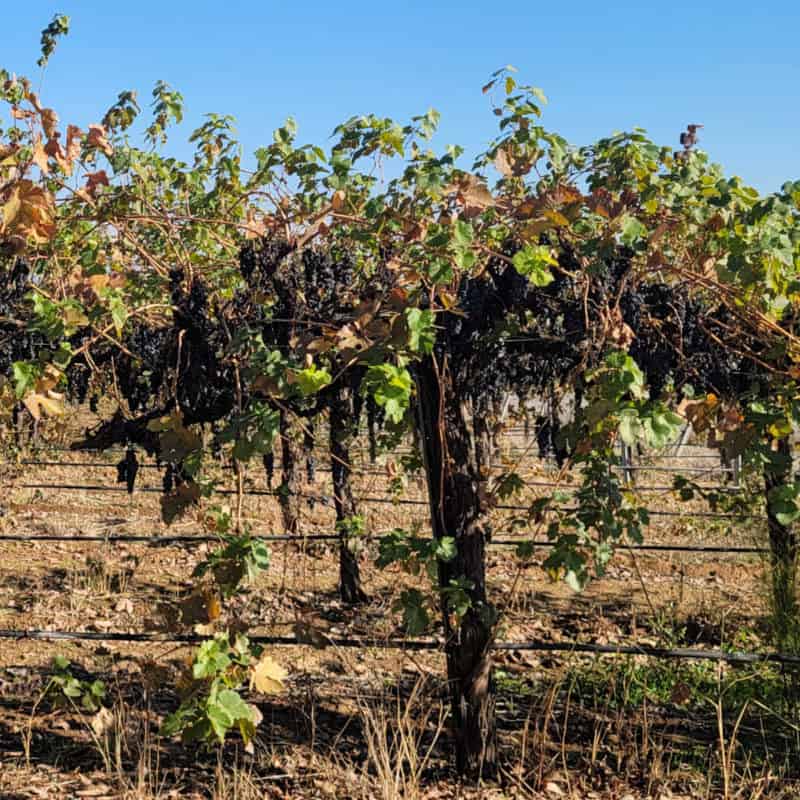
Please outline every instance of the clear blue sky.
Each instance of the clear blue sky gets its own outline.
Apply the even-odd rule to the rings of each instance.
[[[689,121],[705,124],[700,144],[727,169],[767,192],[800,175],[800,4],[795,0],[704,0],[668,2],[537,2],[530,0],[383,3],[298,1],[293,3],[247,0],[136,0],[67,0],[57,4],[35,0],[4,0],[0,33],[0,66],[36,77],[40,32],[56,11],[71,15],[72,32],[59,46],[43,82],[43,100],[57,109],[63,120],[83,125],[98,119],[121,89],[136,89],[146,103],[155,80],[164,79],[183,93],[187,108],[187,133],[207,111],[234,114],[247,152],[270,140],[272,130],[289,114],[298,119],[301,141],[325,142],[335,124],[356,113],[373,112],[403,120],[432,106],[442,112],[441,142],[463,143],[471,157],[494,135],[495,121],[479,89],[491,71],[509,62],[519,68],[521,80],[543,87],[550,99],[544,123],[580,145],[616,130],[642,126],[660,143],[677,144],[678,133]]]

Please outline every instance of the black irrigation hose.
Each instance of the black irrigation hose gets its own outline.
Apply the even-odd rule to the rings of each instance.
[[[691,511],[664,511],[645,509],[652,516],[684,518],[739,519],[766,519],[766,515]],[[109,492],[128,492],[124,486],[107,486],[72,484],[21,484],[16,488],[39,490],[86,491]],[[377,504],[426,506],[430,505],[428,500],[404,498],[374,497],[356,497],[357,502]],[[324,505],[333,505],[333,498],[325,495],[299,493],[298,497],[317,501]],[[280,496],[280,492],[272,490],[258,490],[252,489],[244,492],[244,496]],[[507,504],[499,504],[493,508],[500,510],[528,511],[531,506]],[[156,487],[139,487],[136,492],[163,494],[163,489]],[[215,494],[236,496],[236,490],[228,489],[216,489]],[[552,510],[569,511],[574,510],[573,507],[560,506]]]
[[[68,535],[34,535],[0,534],[0,541],[32,542],[45,541],[69,542],[138,543],[145,543],[152,546],[172,544],[201,544],[211,542],[219,543],[223,541],[218,536],[202,535],[147,536],[143,535],[96,535],[80,534],[72,536]],[[272,542],[338,541],[341,537],[337,534],[283,535],[266,534],[253,536],[261,541]]]
[[[682,468],[637,465],[612,465],[613,468],[623,471],[669,472],[670,473],[701,473],[701,474],[722,472],[731,473],[735,471],[734,468],[728,467],[680,467]]]
[[[524,641],[506,641],[494,643],[493,649],[500,651],[557,652],[615,655],[637,655],[665,659],[708,660],[730,663],[774,663],[800,665],[800,656],[783,653],[727,652],[719,650],[706,650],[686,648],[665,648],[648,645],[605,645],[592,643],[562,642],[557,643],[528,640]],[[207,641],[204,637],[193,634],[175,634],[26,630],[0,630],[0,639],[24,640],[28,639],[62,641],[67,640],[138,642],[173,642],[196,643]],[[442,650],[442,642],[427,640],[393,640],[346,638],[332,638],[327,641],[334,647],[367,649],[371,648],[417,650]],[[308,644],[291,637],[253,635],[248,638],[255,643],[282,646],[304,646]]]
[[[42,461],[27,460],[19,462],[22,466],[40,466],[55,467],[78,468],[117,468],[116,462],[76,462]],[[369,475],[386,477],[386,470],[374,470],[362,469],[351,464],[351,473],[355,475]],[[152,464],[139,464],[139,468],[158,470],[162,472],[165,467]],[[315,471],[326,473],[331,472],[331,467],[318,466]],[[273,466],[277,471],[282,467],[279,461]]]
[[[41,535],[0,534],[0,541],[21,542],[66,542],[143,543],[153,546],[173,544],[199,544],[220,541],[219,537],[206,535],[149,536],[139,535],[97,535],[79,534],[74,536],[45,534]],[[680,552],[732,554],[765,554],[770,552],[768,548],[748,547],[730,547],[711,545],[682,545],[645,544],[641,545],[620,545],[620,551]],[[336,534],[282,535],[267,534],[263,535],[254,534],[254,538],[269,542],[339,541],[340,536]],[[516,539],[493,539],[488,542],[488,546],[517,546],[524,544],[545,548],[554,547],[556,542],[538,540],[530,541],[523,538]]]

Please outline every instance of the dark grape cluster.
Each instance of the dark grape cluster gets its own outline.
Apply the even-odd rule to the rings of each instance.
[[[124,342],[126,353],[111,345],[94,350],[92,364],[113,376],[113,385],[126,406],[88,435],[84,444],[102,449],[117,443],[137,443],[149,451],[156,451],[158,437],[146,428],[149,421],[176,408],[182,412],[184,424],[213,424],[228,417],[237,405],[237,379],[230,355],[235,336],[247,331],[259,335],[265,346],[279,351],[299,363],[304,343],[323,334],[331,326],[349,321],[361,296],[356,285],[353,261],[345,253],[314,247],[295,250],[283,239],[273,238],[250,242],[240,252],[240,271],[245,284],[229,302],[215,306],[202,279],[177,269],[169,274],[169,288],[174,311],[170,325],[155,325],[136,320],[127,327]],[[310,418],[324,409],[329,395],[324,391],[312,400],[291,400],[292,412]],[[313,437],[308,426],[303,441],[309,478],[314,475]],[[71,368],[76,375],[89,364],[79,358]],[[243,407],[248,403],[248,386],[240,382]],[[273,466],[265,460],[265,469],[271,474]]]
[[[0,374],[9,375],[14,361],[34,360],[40,350],[48,347],[49,343],[44,335],[31,329],[28,324],[30,320],[30,307],[25,299],[28,292],[30,275],[27,263],[21,259],[14,259],[10,262],[0,260]]]
[[[88,434],[82,445],[102,449],[118,444],[137,443],[152,453],[157,452],[158,436],[147,429],[148,422],[177,408],[181,411],[184,424],[213,423],[225,417],[234,407],[234,372],[223,356],[230,337],[228,326],[210,306],[206,288],[200,278],[188,281],[182,271],[174,270],[170,276],[171,299],[175,309],[171,325],[153,325],[137,321],[128,326],[124,340],[125,352],[110,345],[93,352],[93,365],[113,374],[113,385],[128,409],[121,409],[110,419]]]
[[[671,391],[675,397],[683,386],[736,398],[766,377],[755,359],[743,353],[757,354],[764,347],[735,320],[725,306],[691,292],[683,283],[650,282],[635,272],[633,251],[616,244],[599,253],[588,269],[564,247],[551,284],[537,288],[514,268],[511,259],[520,246],[510,241],[500,256],[494,258],[481,276],[462,280],[459,291],[459,314],[443,314],[444,330],[437,340],[437,353],[447,355],[458,386],[469,387],[477,417],[489,413],[511,392],[523,399],[530,396],[574,395],[573,409],[579,407],[584,373],[596,366],[612,344],[610,327],[628,325],[630,340],[623,344],[645,374],[651,397],[658,398]],[[537,420],[540,451],[564,457],[558,434],[560,423],[555,413]],[[731,331],[736,331],[737,341],[731,341]]]

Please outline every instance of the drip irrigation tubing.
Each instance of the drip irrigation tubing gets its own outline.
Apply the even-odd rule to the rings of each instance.
[[[26,460],[18,463],[24,466],[31,466],[77,468],[117,468],[117,462],[71,462],[49,461]],[[378,469],[365,469],[351,465],[350,469],[351,475],[369,475],[386,477],[386,471]],[[139,469],[147,469],[164,471],[166,465],[160,466],[153,464],[146,464],[138,463]],[[314,471],[322,473],[330,473],[333,469],[329,466],[315,466]],[[273,465],[276,472],[281,469],[280,463]]]
[[[491,647],[496,651],[556,652],[606,655],[623,655],[646,656],[660,659],[703,660],[731,663],[775,663],[800,666],[800,655],[781,653],[759,653],[687,648],[666,648],[643,644],[619,645],[574,642],[547,642],[536,640],[495,642]],[[181,642],[189,644],[201,643],[207,639],[196,634],[72,631],[22,630],[0,629],[0,638],[20,641],[27,640],[126,642]],[[329,646],[341,648],[419,650],[443,650],[443,642],[432,640],[364,639],[349,637],[327,639]],[[277,646],[315,646],[292,637],[250,635],[249,640],[256,643]]]
[[[152,546],[159,546],[173,544],[200,544],[212,542],[218,543],[222,541],[220,537],[207,534],[158,536],[115,534],[106,535],[94,534],[61,535],[55,534],[28,535],[23,534],[0,534],[0,542],[18,542],[22,543],[57,542],[143,543]],[[709,553],[728,554],[765,554],[770,552],[768,548],[736,546],[709,545],[640,544],[642,545],[619,545],[620,551]],[[323,534],[313,533],[308,535],[296,534],[252,534],[253,538],[268,542],[285,542],[338,541],[341,537],[337,534]],[[512,539],[492,539],[487,542],[487,546],[514,547],[524,544],[540,548],[551,548],[556,546],[556,542],[548,540],[530,540],[521,537]],[[363,539],[372,540],[377,539],[379,535],[366,535]]]

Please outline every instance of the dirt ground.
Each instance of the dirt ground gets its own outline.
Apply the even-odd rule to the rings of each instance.
[[[449,766],[443,657],[436,652],[298,646],[275,648],[274,658],[290,672],[284,695],[254,699],[263,715],[253,754],[245,752],[233,737],[221,753],[206,753],[157,736],[161,719],[179,703],[174,684],[192,648],[169,643],[3,640],[0,646],[0,797],[253,798],[375,797],[464,798],[640,798],[800,796],[787,755],[798,729],[787,713],[754,694],[745,703],[736,692],[741,685],[767,686],[774,674],[707,663],[655,665],[642,656],[625,659],[510,650],[498,653],[498,711],[502,769],[498,783],[477,788],[458,786]],[[38,462],[72,462],[73,466],[13,463],[2,466],[0,535],[59,535],[63,541],[0,541],[0,630],[176,632],[173,609],[193,590],[192,570],[208,546],[70,541],[75,535],[192,535],[202,531],[196,513],[166,527],[159,516],[159,471],[143,468],[132,497],[115,483],[115,455],[49,451],[27,454]],[[762,556],[738,554],[620,551],[605,574],[578,596],[542,571],[543,549],[522,569],[509,547],[495,546],[489,555],[489,591],[504,613],[499,639],[751,649],[766,646],[768,627],[767,581]],[[226,604],[217,625],[242,624],[251,634],[292,636],[301,624],[335,637],[378,639],[403,636],[394,601],[415,580],[397,568],[376,569],[374,540],[362,553],[361,568],[370,602],[352,610],[337,600],[338,552],[329,544],[310,542],[271,544],[271,567],[241,596]],[[370,533],[427,525],[424,486],[411,478],[397,503],[392,503],[384,460],[374,466],[362,456],[359,495],[384,500],[362,506]],[[764,546],[763,523],[674,516],[653,517],[647,543]],[[67,656],[80,676],[103,679],[108,687],[113,720],[98,728],[93,714],[54,708],[43,695],[54,655]],[[315,481],[306,491],[323,499],[303,506],[304,533],[332,533],[329,475],[322,460]],[[276,497],[247,496],[244,508],[247,520],[258,533],[282,533]],[[680,505],[669,491],[643,491],[648,507],[673,514]],[[527,457],[523,471],[532,483],[552,480],[553,468]],[[668,473],[640,471],[635,479],[640,486],[668,486]],[[504,538],[514,511],[498,510],[493,521],[495,540]],[[265,489],[264,473],[250,469],[248,487]],[[397,756],[400,739],[417,753],[416,760]],[[515,503],[523,504],[547,488],[531,486]],[[103,486],[104,492],[52,486]]]

